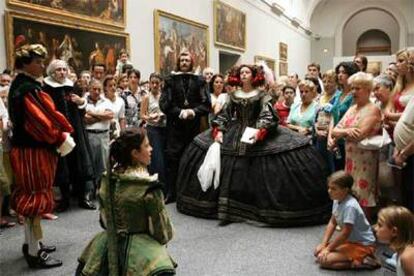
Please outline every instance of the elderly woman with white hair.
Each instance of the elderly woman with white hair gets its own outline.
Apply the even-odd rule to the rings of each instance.
[[[294,131],[304,135],[310,136],[312,132],[312,128],[314,124],[315,117],[317,104],[314,100],[317,94],[316,91],[316,87],[313,82],[308,80],[304,80],[299,84],[301,101],[297,103],[293,104],[291,110],[287,119],[287,127]]]
[[[56,106],[56,109],[61,112],[74,128],[73,136],[76,143],[76,147],[69,155],[59,158],[57,170],[54,183],[55,186],[59,186],[61,193],[61,199],[57,207],[57,211],[64,211],[69,207],[70,197],[70,185],[78,198],[80,207],[87,209],[96,209],[90,198],[93,191],[93,184],[94,174],[91,151],[84,125],[83,119],[85,112],[86,100],[73,91],[73,83],[68,77],[68,66],[66,62],[55,58],[49,65],[47,69],[47,76],[44,80],[44,85],[43,90],[51,96]]]
[[[381,126],[381,113],[379,108],[374,104],[370,102],[370,96],[373,86],[373,75],[362,72],[358,72],[350,77],[348,81],[351,86],[351,93],[353,93],[354,103],[348,110],[340,121],[332,131],[332,137],[336,141],[343,137],[346,141],[345,146],[346,157],[345,164],[345,170],[353,176],[354,180],[353,191],[368,218],[370,218],[370,211],[376,206],[377,196],[377,178],[379,159],[379,149],[372,150],[364,148],[358,143],[366,138],[374,136],[378,134]]]

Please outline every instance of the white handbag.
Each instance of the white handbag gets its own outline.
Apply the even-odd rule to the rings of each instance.
[[[391,143],[392,141],[388,133],[385,129],[382,129],[382,134],[369,137],[366,138],[362,140],[358,143],[358,147],[362,149],[371,150],[378,150],[387,145]]]

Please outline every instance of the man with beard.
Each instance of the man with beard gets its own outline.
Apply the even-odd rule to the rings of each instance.
[[[207,93],[206,84],[202,77],[192,73],[193,67],[193,62],[188,52],[183,52],[178,56],[176,72],[166,78],[165,83],[160,100],[160,108],[167,116],[167,145],[166,149],[167,163],[167,178],[170,182],[165,184],[167,184],[167,203],[174,202],[176,198],[176,182],[179,164],[182,155],[185,149],[192,141],[195,136],[200,133],[200,117],[208,115],[210,108],[210,104]]]

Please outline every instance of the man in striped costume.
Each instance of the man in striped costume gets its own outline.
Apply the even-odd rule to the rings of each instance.
[[[10,118],[13,126],[12,147],[10,158],[15,178],[15,189],[12,196],[12,206],[17,212],[25,217],[25,241],[23,245],[23,253],[29,266],[35,268],[48,268],[62,265],[61,261],[52,258],[47,254],[57,249],[53,246],[46,246],[41,243],[42,233],[40,222],[42,214],[53,212],[54,204],[52,186],[54,181],[58,158],[58,154],[65,155],[73,149],[74,143],[69,133],[73,131],[72,127],[62,114],[56,111],[54,103],[50,96],[41,90],[41,84],[36,80],[43,75],[44,67],[43,63],[48,51],[40,44],[23,45],[16,51],[15,68],[19,73],[11,86],[9,94],[9,108]]]

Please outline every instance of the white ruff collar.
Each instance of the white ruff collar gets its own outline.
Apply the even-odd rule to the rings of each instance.
[[[60,83],[54,80],[52,77],[49,76],[44,79],[44,81],[45,83],[54,88],[62,87],[64,86],[68,86],[73,87],[73,83],[70,79],[66,78],[64,83]]]
[[[192,72],[185,72],[177,71],[179,72],[172,71],[171,74],[174,75],[197,75]]]

